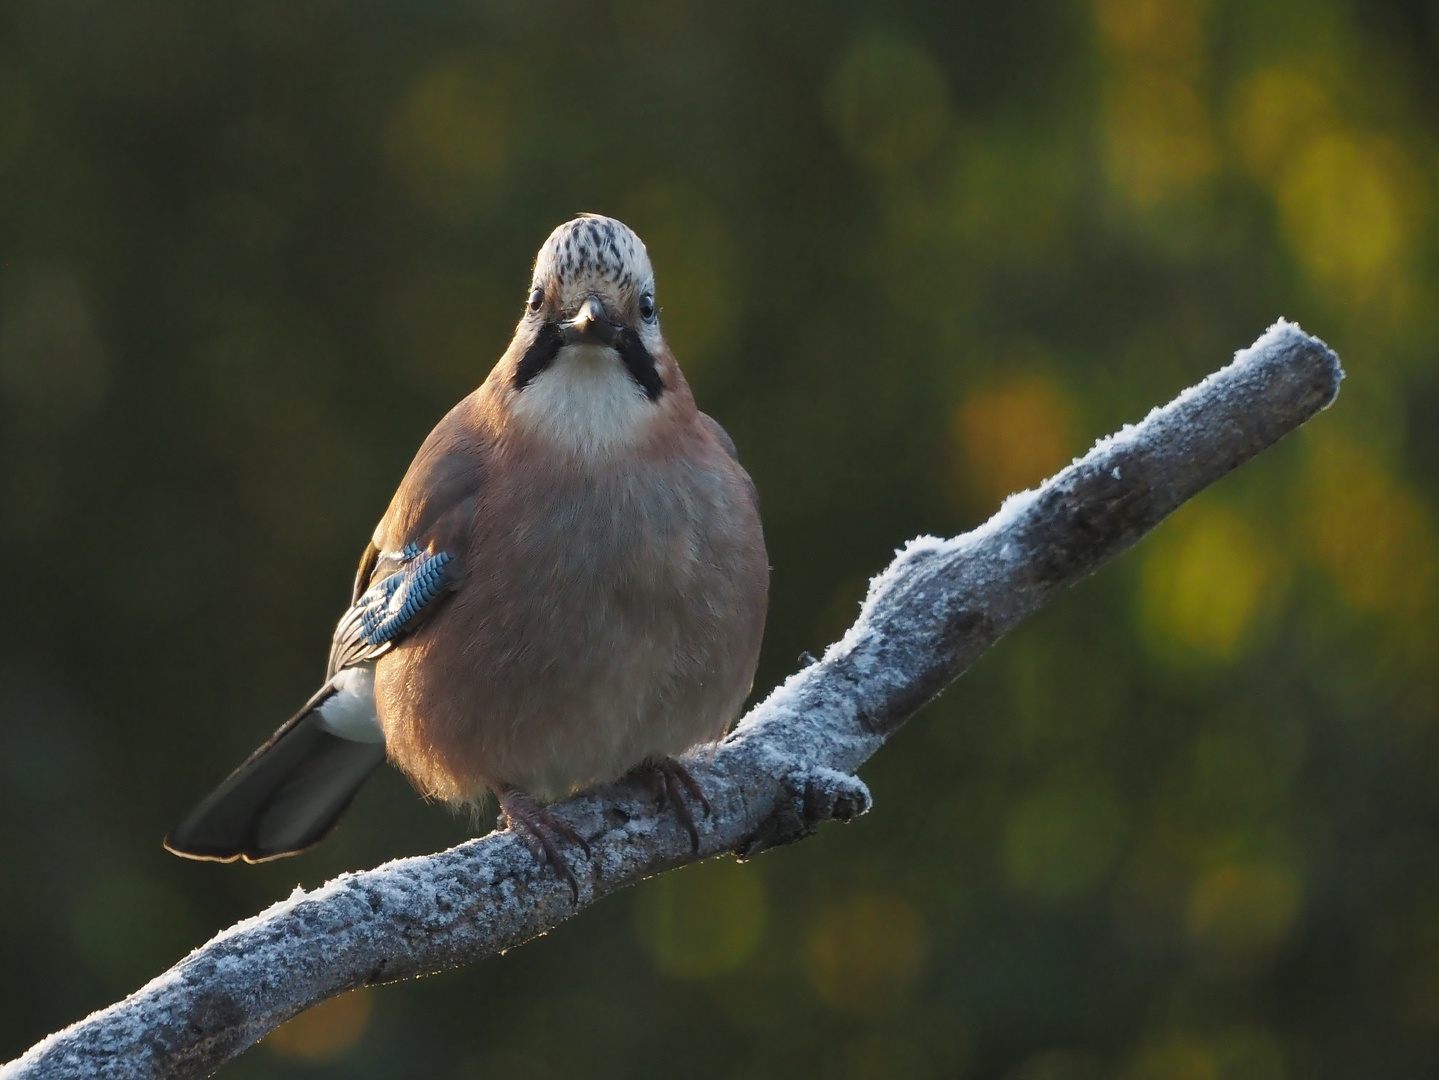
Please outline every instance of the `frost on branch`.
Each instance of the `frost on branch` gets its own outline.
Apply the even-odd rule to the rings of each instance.
[[[444,970],[505,950],[544,932],[604,895],[669,868],[725,852],[748,854],[808,836],[825,819],[847,820],[869,809],[869,791],[853,773],[902,724],[1014,625],[1127,548],[1192,496],[1302,424],[1334,399],[1343,376],[1337,357],[1324,344],[1283,319],[1231,363],[1136,424],[1127,426],[1035,490],[1010,497],[990,521],[961,537],[913,539],[873,582],[856,624],[816,662],[795,674],[745,717],[717,748],[691,762],[714,810],[700,821],[699,854],[674,816],[654,814],[645,790],[623,783],[583,793],[562,804],[559,811],[590,841],[594,858],[574,861],[582,889],[576,904],[565,881],[537,866],[523,845],[508,833],[494,834],[433,855],[399,860],[294,895],[219,935],[129,997],[51,1036],[0,1070],[0,1079],[202,1077],[308,1006],[356,987]]]

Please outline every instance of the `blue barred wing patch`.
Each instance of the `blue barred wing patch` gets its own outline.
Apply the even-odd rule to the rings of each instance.
[[[402,569],[372,586],[355,605],[360,610],[361,638],[370,646],[379,646],[392,640],[416,615],[445,589],[449,581],[444,569],[453,559],[447,551],[423,558],[407,544],[405,562]]]
[[[370,586],[341,619],[334,636],[330,668],[331,673],[353,664],[372,660],[386,652],[393,643],[428,606],[455,584],[452,572],[453,555],[443,551],[427,556],[413,541],[387,559],[399,562],[396,569]]]

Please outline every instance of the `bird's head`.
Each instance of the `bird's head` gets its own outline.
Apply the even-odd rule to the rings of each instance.
[[[688,400],[688,391],[660,331],[652,266],[642,240],[627,226],[614,218],[585,214],[554,229],[538,253],[524,313],[502,373],[508,382],[509,412],[537,434],[584,453],[598,453],[641,442],[674,409],[677,399]]]

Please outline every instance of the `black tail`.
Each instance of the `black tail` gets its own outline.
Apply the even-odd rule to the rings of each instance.
[[[320,705],[334,692],[329,684],[203,801],[164,839],[164,846],[174,854],[195,859],[228,862],[240,859],[253,863],[295,854],[315,844],[332,830],[369,774],[385,760],[384,743],[355,741],[338,736],[321,726]]]

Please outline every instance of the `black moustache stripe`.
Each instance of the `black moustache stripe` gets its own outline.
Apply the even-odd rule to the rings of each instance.
[[[627,327],[618,332],[614,347],[629,374],[643,390],[650,401],[657,401],[665,389],[654,359],[642,343],[637,332]],[[553,363],[563,345],[558,324],[546,323],[540,327],[515,369],[513,385],[516,390],[523,390]]]
[[[516,390],[522,390],[553,363],[561,347],[561,338],[559,329],[555,324],[546,323],[539,328],[534,339],[521,358],[516,368],[513,378],[513,385]]]
[[[643,389],[651,402],[656,401],[664,391],[665,387],[654,360],[641,341],[637,332],[628,327],[619,332],[615,347],[629,374]]]

